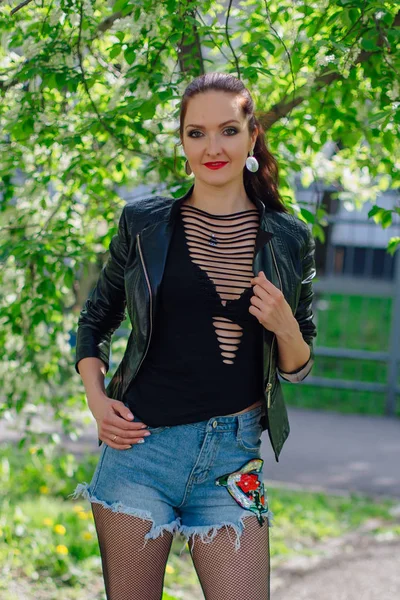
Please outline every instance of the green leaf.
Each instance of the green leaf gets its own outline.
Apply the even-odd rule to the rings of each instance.
[[[276,49],[274,44],[268,39],[264,38],[259,40],[259,44],[265,48],[269,54],[274,55]]]
[[[317,239],[319,239],[323,244],[325,241],[325,234],[324,230],[319,224],[315,223],[312,226],[312,235]]]
[[[55,78],[56,83],[58,88],[61,89],[63,88],[66,82],[66,75],[63,71],[63,73],[56,73]]]
[[[122,11],[131,5],[131,0],[116,0],[116,1],[113,6],[113,13],[115,13],[121,11]]]
[[[24,134],[29,135],[33,133],[34,131],[34,119],[31,117],[27,117],[26,119],[22,121],[22,129],[24,133]]]
[[[122,49],[122,48],[121,44],[115,44],[112,48],[110,52],[110,57],[111,59],[115,58],[121,53]]]
[[[394,134],[388,131],[385,131],[382,137],[384,146],[387,150],[392,151],[394,150],[394,140],[395,142]]]
[[[134,61],[136,56],[136,52],[134,47],[130,46],[131,47],[126,48],[124,52],[124,56],[127,63],[131,65]]]
[[[378,36],[378,32],[374,31],[369,31],[367,32],[366,32],[361,40],[361,47],[366,50],[369,51],[377,50],[379,49],[378,42],[379,38]]]
[[[394,255],[395,252],[400,245],[400,237],[391,237],[388,244],[388,250],[389,254]]]
[[[392,211],[390,210],[384,210],[382,213],[381,223],[383,228],[386,228],[392,225]]]
[[[19,449],[23,448],[26,444],[27,440],[27,436],[23,436],[18,442],[17,444]]]
[[[368,215],[369,219],[370,218],[374,216],[379,213],[383,209],[376,205],[375,205],[369,210]]]
[[[310,223],[315,223],[315,216],[313,213],[306,209],[301,207],[300,210],[301,213],[304,218]]]

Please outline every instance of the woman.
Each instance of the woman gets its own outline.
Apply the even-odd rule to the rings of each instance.
[[[197,77],[184,92],[180,114],[180,138],[187,160],[185,170],[195,178],[190,190],[181,198],[151,197],[124,207],[117,232],[110,243],[110,257],[79,317],[75,368],[82,377],[90,408],[97,422],[101,455],[91,482],[78,485],[73,496],[81,494],[91,501],[100,548],[107,596],[110,600],[150,600],[162,597],[165,570],[174,532],[185,536],[206,600],[269,599],[269,526],[273,516],[268,507],[260,451],[262,431],[268,430],[276,461],[290,430],[278,374],[293,383],[306,378],[314,363],[313,340],[316,334],[312,310],[315,244],[307,226],[287,211],[277,191],[278,166],[265,145],[263,129],[254,115],[252,98],[240,80],[228,74],[212,73]],[[124,356],[106,390],[103,381],[109,367],[110,338],[125,316],[126,307],[133,327]]]

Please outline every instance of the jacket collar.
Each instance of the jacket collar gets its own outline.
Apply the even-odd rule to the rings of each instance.
[[[255,250],[256,252],[263,246],[270,241],[270,240],[275,234],[267,229],[266,214],[266,208],[264,203],[259,198],[252,194],[250,198],[258,210],[260,219],[260,225],[257,234],[255,244]],[[194,184],[192,184],[189,190],[182,196],[177,198],[172,202],[168,219],[169,226],[172,226],[175,221],[178,212],[183,201],[191,196],[194,189]]]

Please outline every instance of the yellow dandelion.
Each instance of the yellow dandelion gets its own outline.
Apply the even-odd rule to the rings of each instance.
[[[66,533],[66,528],[61,524],[56,524],[53,529],[56,533],[63,535]]]
[[[53,472],[54,470],[54,468],[52,464],[46,464],[45,467],[45,471],[48,472]]]
[[[32,455],[37,453],[38,449],[38,447],[37,446],[33,446],[29,448],[29,451]]]
[[[87,531],[83,533],[82,536],[85,540],[89,540],[93,538],[93,537],[92,533],[91,533]]]
[[[18,549],[14,549],[14,554],[19,555],[21,554],[21,551]]]
[[[53,519],[49,518],[44,518],[43,520],[43,524],[46,525],[50,526],[53,525],[54,522]]]
[[[57,545],[56,550],[57,553],[60,554],[64,555],[68,554],[68,548],[64,545]]]
[[[81,505],[77,505],[73,507],[73,511],[77,513],[78,513],[85,510],[84,509]]]
[[[49,489],[47,486],[40,486],[39,490],[40,492],[40,493],[44,494],[48,494],[50,490]]]
[[[167,563],[166,569],[166,573],[171,574],[173,574],[175,571],[174,567],[172,565],[168,564]]]
[[[78,517],[83,520],[87,520],[89,517],[89,515],[90,513],[83,511],[82,511],[78,513]]]

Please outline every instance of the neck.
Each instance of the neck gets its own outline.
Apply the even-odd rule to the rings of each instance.
[[[206,182],[196,180],[193,190],[189,198],[184,201],[184,204],[196,207],[209,213],[217,215],[225,215],[256,208],[255,202],[254,204],[247,195],[242,180],[239,186],[237,180],[224,185],[218,186],[205,183]]]

